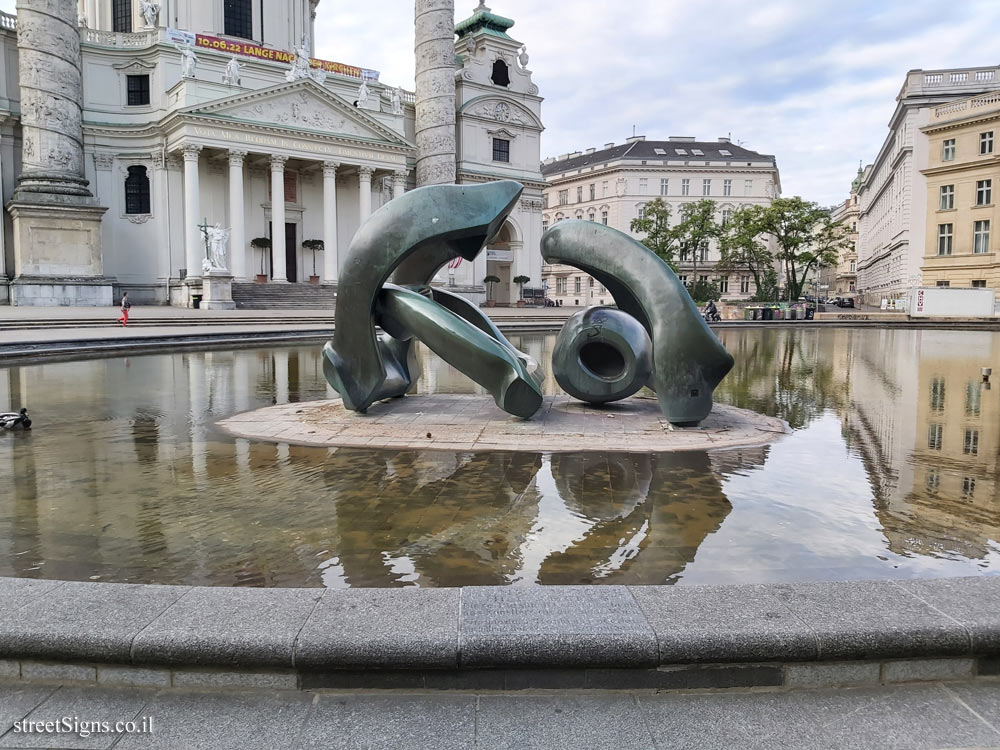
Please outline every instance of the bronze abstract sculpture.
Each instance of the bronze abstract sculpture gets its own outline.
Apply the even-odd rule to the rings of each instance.
[[[323,372],[349,409],[364,413],[374,401],[405,395],[419,375],[410,343],[416,337],[446,361],[489,390],[500,409],[528,419],[542,404],[538,363],[515,348],[480,309],[462,297],[427,284],[440,267],[457,256],[472,261],[498,232],[519,198],[523,186],[510,180],[476,185],[433,185],[408,192],[377,210],[359,229],[348,251],[338,289],[335,333],[324,349]],[[629,397],[646,384],[656,392],[662,413],[673,423],[696,424],[711,411],[713,391],[734,362],[707,326],[679,281],[664,261],[627,235],[593,222],[565,221],[548,230],[542,238],[543,257],[549,262],[573,265],[595,276],[613,295],[618,309],[599,307],[577,313],[565,325],[557,343],[552,365],[558,383],[574,397],[597,404]]]

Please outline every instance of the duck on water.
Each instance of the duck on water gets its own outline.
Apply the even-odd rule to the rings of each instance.
[[[10,412],[8,413],[0,413],[0,429],[15,429],[19,428],[26,429],[30,429],[32,422],[28,416],[26,408],[21,408],[19,413]]]

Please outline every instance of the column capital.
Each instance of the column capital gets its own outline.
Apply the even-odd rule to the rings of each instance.
[[[285,165],[289,158],[287,155],[275,154],[270,154],[270,162],[272,171],[283,171]]]
[[[324,177],[336,177],[336,173],[341,163],[334,161],[325,161],[322,163],[323,173]]]
[[[401,181],[405,181],[410,170],[406,169],[398,169],[393,172],[394,180]]]
[[[247,156],[248,152],[244,150],[230,149],[228,152],[228,157],[230,166],[243,166],[245,157]]]
[[[202,150],[203,146],[199,144],[185,144],[181,150],[185,161],[197,161]]]
[[[362,180],[370,181],[375,171],[375,168],[366,166],[359,166],[359,175]]]

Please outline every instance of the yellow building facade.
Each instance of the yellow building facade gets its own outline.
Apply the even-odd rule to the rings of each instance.
[[[928,167],[921,171],[927,179],[927,210],[925,250],[922,268],[923,282],[926,286],[983,287],[1000,290],[1000,255],[998,249],[1000,172],[1000,93],[991,92],[937,106],[930,113],[930,123],[920,129],[927,135],[929,151]]]

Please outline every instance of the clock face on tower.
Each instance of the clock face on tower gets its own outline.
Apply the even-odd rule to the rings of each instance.
[[[498,102],[495,108],[494,115],[496,120],[503,122],[509,121],[510,117],[510,109],[508,104],[504,102]]]

